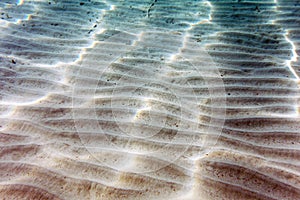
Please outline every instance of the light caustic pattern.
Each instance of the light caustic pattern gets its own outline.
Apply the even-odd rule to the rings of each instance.
[[[291,200],[300,199],[299,162],[300,155],[299,80],[300,65],[299,54],[299,0],[212,0],[208,1],[118,0],[48,0],[7,0],[0,2],[0,189],[0,199],[97,199],[114,200],[118,199],[227,200]]]
[[[138,173],[153,172],[173,163],[185,153],[193,160],[206,154],[216,142],[221,132],[225,118],[226,101],[224,85],[216,65],[204,49],[186,36],[181,47],[177,52],[169,52],[165,49],[158,49],[142,43],[147,34],[154,35],[158,33],[152,32],[138,34],[135,39],[122,41],[122,38],[128,38],[128,34],[118,33],[110,37],[101,44],[119,45],[119,52],[107,53],[98,57],[106,62],[94,63],[88,58],[83,59],[76,75],[77,77],[73,93],[73,114],[76,128],[84,145],[93,156],[101,163],[117,170]],[[90,86],[91,90],[87,92],[81,89],[83,78],[88,67],[94,67],[94,84]],[[132,62],[129,69],[130,58],[136,57],[140,52],[152,59],[156,56],[159,61],[143,62]],[[89,122],[83,121],[87,115]],[[159,160],[151,164],[151,160]],[[188,148],[193,147],[193,152]],[[102,56],[107,58],[103,60]]]

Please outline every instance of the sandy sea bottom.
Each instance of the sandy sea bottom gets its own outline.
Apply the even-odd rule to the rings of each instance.
[[[25,199],[103,199],[121,200],[125,199],[224,200],[300,200],[300,159],[299,82],[300,66],[299,57],[300,34],[299,17],[300,3],[296,0],[232,0],[191,1],[143,0],[139,1],[61,0],[36,0],[10,1],[0,1],[0,199],[12,200]]]

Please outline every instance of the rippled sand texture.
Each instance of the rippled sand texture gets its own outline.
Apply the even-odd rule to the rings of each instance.
[[[121,199],[260,200],[300,200],[300,122],[299,118],[300,34],[300,2],[296,0],[242,0],[186,1],[144,0],[138,1],[54,0],[10,1],[0,1],[0,75],[1,107],[0,124],[0,199]]]

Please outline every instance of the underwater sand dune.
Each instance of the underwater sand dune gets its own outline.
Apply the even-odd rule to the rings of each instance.
[[[160,1],[24,1],[0,3],[1,21],[0,57],[1,65],[0,96],[1,100],[0,127],[0,199],[185,199],[288,200],[300,199],[299,70],[299,27],[297,11],[300,7],[297,1]]]

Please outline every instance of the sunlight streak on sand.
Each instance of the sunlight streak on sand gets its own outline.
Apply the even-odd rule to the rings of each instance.
[[[18,0],[17,6],[18,4],[18,6],[23,4],[24,2],[24,0]]]
[[[289,68],[292,73],[296,78],[298,80],[300,79],[299,77],[291,65],[291,62],[293,62],[297,61],[298,56],[296,50],[296,48],[293,42],[288,38],[289,33],[287,30],[286,33],[284,36],[287,42],[291,44],[292,48],[292,55],[291,60],[289,60],[288,59],[287,64]]]

